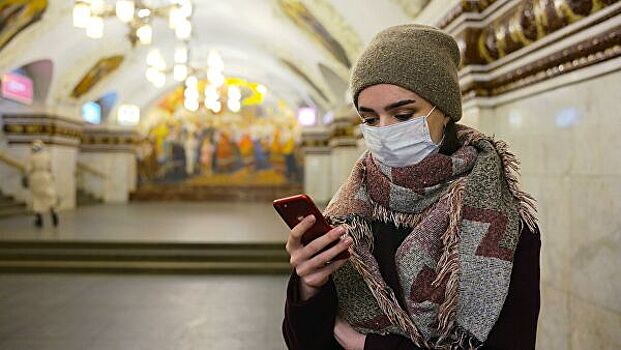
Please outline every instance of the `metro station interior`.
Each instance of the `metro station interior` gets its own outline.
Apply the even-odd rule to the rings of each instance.
[[[259,0],[1,0],[0,9],[0,349],[286,349],[281,330],[287,282],[292,270],[285,246],[290,230],[273,209],[272,200],[306,192],[323,210],[366,148],[348,86],[352,67],[365,46],[383,28],[406,23],[433,25],[454,37],[460,49],[459,83],[464,114],[459,122],[506,141],[521,163],[521,185],[536,199],[541,237],[541,304],[537,332],[537,350],[621,349],[621,155],[621,117],[621,0]],[[46,156],[54,199],[40,212],[41,200],[35,193],[41,182],[31,175],[35,148]]]

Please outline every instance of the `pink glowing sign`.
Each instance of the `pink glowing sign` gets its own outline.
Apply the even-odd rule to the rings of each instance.
[[[31,79],[23,75],[12,73],[7,73],[3,75],[1,82],[1,91],[2,97],[16,101],[25,104],[31,104],[33,101],[33,84]]]

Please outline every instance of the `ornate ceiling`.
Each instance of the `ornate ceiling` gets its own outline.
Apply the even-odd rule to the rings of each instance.
[[[349,68],[362,47],[378,31],[387,26],[409,22],[427,4],[427,0],[408,1],[388,0],[318,0],[310,1],[288,0],[194,0],[193,27],[191,46],[199,59],[205,59],[209,50],[218,49],[225,64],[224,75],[237,76],[262,83],[275,95],[293,105],[303,104],[314,105],[324,110],[337,108],[345,102],[345,90]],[[126,37],[128,27],[114,18],[106,19],[104,38],[97,40],[86,37],[83,30],[72,27],[72,1],[39,1],[48,4],[40,20],[26,26],[6,42],[0,53],[0,74],[34,61],[48,59],[52,61],[54,70],[47,101],[47,105],[58,105],[59,110],[71,110],[88,100],[94,100],[111,91],[117,92],[120,102],[133,103],[145,108],[179,84],[170,77],[162,88],[154,88],[144,77],[146,56],[150,48],[139,46],[133,49]],[[172,62],[177,40],[164,19],[156,18],[153,23],[153,47],[159,48],[167,61]],[[78,94],[71,93],[86,75],[96,76],[91,71],[103,58],[121,56],[123,60],[118,67]],[[8,0],[4,3],[19,5],[28,2],[21,0]],[[166,3],[160,0],[151,2]]]

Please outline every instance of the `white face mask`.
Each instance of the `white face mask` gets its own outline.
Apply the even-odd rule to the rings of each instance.
[[[427,123],[427,118],[435,108],[435,105],[427,115],[413,118],[409,120],[382,127],[376,127],[361,123],[360,127],[367,147],[377,161],[385,165],[392,167],[402,167],[416,164],[428,156],[437,153],[440,147],[432,141],[429,129]]]

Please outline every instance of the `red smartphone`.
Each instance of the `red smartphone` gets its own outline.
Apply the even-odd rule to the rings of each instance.
[[[316,219],[314,224],[302,237],[302,244],[306,245],[315,239],[325,234],[333,228],[328,223],[320,211],[309,196],[305,194],[301,194],[293,196],[279,199],[273,201],[273,206],[291,230],[307,216],[314,215]],[[344,251],[335,257],[334,260],[347,259],[350,255],[348,251]],[[338,243],[338,239],[323,249],[326,250]]]

